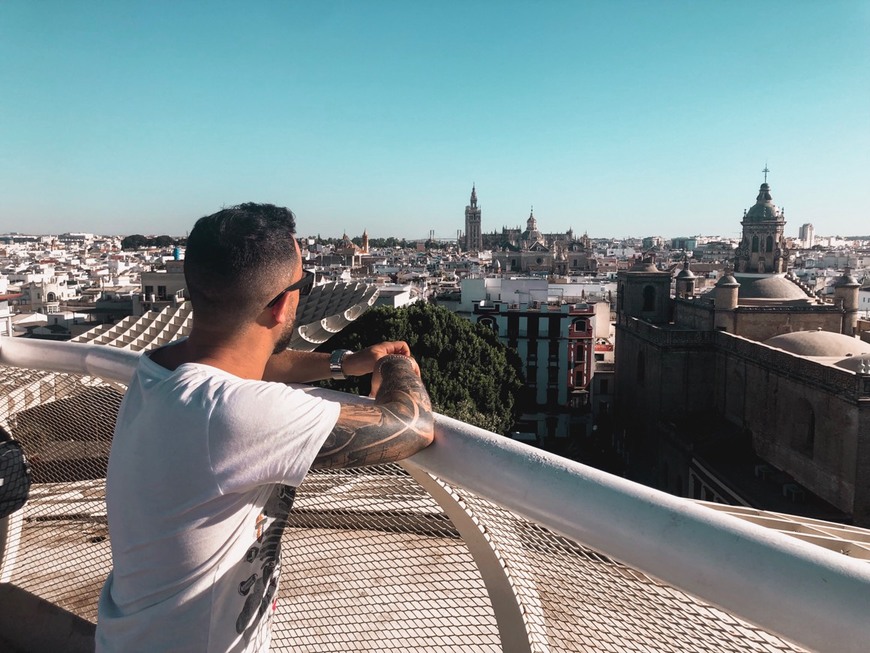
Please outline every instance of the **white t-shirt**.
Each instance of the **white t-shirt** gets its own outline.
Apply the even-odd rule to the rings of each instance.
[[[141,358],[118,415],[107,475],[107,508],[114,569],[106,581],[99,600],[96,640],[98,652],[167,651],[267,651],[278,573],[280,541],[295,489],[301,482],[338,418],[340,405],[283,384],[245,380],[208,365],[185,364],[170,372],[145,355]]]

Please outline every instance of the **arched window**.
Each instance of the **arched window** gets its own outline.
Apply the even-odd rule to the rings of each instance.
[[[643,294],[643,312],[650,312],[655,310],[655,289],[652,285],[648,285],[644,287]]]
[[[814,452],[815,438],[815,417],[812,405],[806,400],[801,400],[792,412],[791,444],[794,449],[812,458]]]
[[[571,324],[571,329],[573,333],[585,333],[587,328],[587,322],[585,318],[575,318]]]
[[[766,247],[765,251],[769,252],[773,252],[774,251],[773,238],[771,235],[768,235],[766,241]]]
[[[496,322],[491,316],[485,316],[478,319],[478,324],[482,326],[492,329],[498,335],[498,326]]]
[[[753,236],[752,239],[752,247],[751,251],[754,252],[758,252],[759,250],[759,241],[758,236]]]

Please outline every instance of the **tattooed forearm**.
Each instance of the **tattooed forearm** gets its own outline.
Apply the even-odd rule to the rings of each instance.
[[[385,357],[379,361],[382,380],[376,396],[376,403],[381,404],[396,401],[401,395],[411,395],[415,401],[427,411],[431,411],[430,399],[421,379],[415,371],[412,363],[408,357],[394,355]]]
[[[401,356],[389,356],[379,361],[382,378],[374,404],[364,405],[343,405],[337,424],[321,449],[313,465],[314,468],[350,467],[386,463],[408,457],[432,442],[434,422],[429,397],[410,360]]]

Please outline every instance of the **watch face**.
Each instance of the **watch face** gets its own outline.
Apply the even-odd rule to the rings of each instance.
[[[345,379],[346,376],[343,372],[342,367],[343,359],[351,350],[336,350],[331,353],[329,367],[330,365],[330,372],[333,379],[340,380]]]

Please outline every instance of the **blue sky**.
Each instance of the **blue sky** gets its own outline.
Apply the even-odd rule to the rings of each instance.
[[[485,232],[525,224],[532,205],[542,231],[586,231],[591,237],[707,234],[738,235],[743,210],[753,204],[766,162],[775,203],[785,207],[788,236],[810,221],[819,235],[870,234],[870,1],[538,1],[183,2],[3,0],[0,4],[0,232],[51,233],[73,231],[183,235],[199,216],[245,201],[271,202],[294,209],[301,234],[419,237],[452,237],[461,229],[472,184],[476,182]]]

